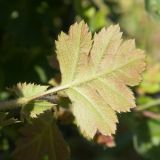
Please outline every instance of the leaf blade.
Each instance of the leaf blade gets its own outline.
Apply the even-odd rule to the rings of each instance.
[[[75,116],[77,124],[81,130],[87,138],[93,138],[97,131],[98,131],[105,135],[110,135],[115,133],[117,121],[116,112],[125,112],[136,106],[135,103],[133,94],[128,87],[137,85],[141,80],[141,74],[145,68],[145,64],[144,60],[145,58],[144,54],[142,50],[136,49],[134,40],[125,40],[121,39],[122,34],[118,25],[117,25],[106,28],[108,29],[103,28],[99,33],[94,36],[91,50],[86,55],[88,56],[83,57],[79,51],[79,55],[81,58],[76,59],[76,63],[79,66],[74,68],[76,74],[74,77],[70,73],[70,68],[65,64],[65,69],[68,73],[67,77],[71,75],[72,78],[67,80],[63,79],[63,72],[61,69],[62,75],[62,87],[65,81],[66,88],[64,89],[73,103],[73,112]],[[67,59],[69,64],[73,62],[66,58],[66,52],[60,51],[58,53],[60,64],[60,68],[62,63],[61,58],[62,57]],[[84,29],[80,27],[82,23],[80,23],[75,25],[75,31],[77,26],[77,28],[82,30]],[[55,44],[59,46],[66,42],[58,41]],[[64,36],[71,36],[69,32],[69,34]],[[106,119],[105,115],[108,116]],[[86,41],[86,46],[88,43]],[[87,46],[90,48],[90,45]],[[78,32],[75,34],[79,34]]]
[[[30,118],[35,118],[40,114],[47,110],[51,109],[54,105],[54,104],[44,100],[38,99],[33,101],[32,101],[22,106],[21,111],[21,118],[23,122],[24,120],[25,119],[30,120]],[[10,90],[15,93],[18,97],[22,97],[27,98],[31,97],[44,92],[47,90],[48,86],[37,85],[33,83],[28,83],[28,85],[25,81],[25,83],[19,83],[11,89]]]
[[[79,68],[81,71],[82,67],[78,67],[82,65],[78,63],[82,60],[80,59],[85,59],[91,48],[92,41],[91,38],[91,34],[92,33],[88,32],[88,27],[83,21],[78,24],[76,23],[70,27],[69,32],[69,34],[67,35],[62,32],[58,38],[58,40],[56,43],[57,58],[58,58],[60,64],[60,68],[62,73],[62,84],[65,84],[75,79],[76,77],[78,72],[77,71]],[[87,62],[84,62],[84,66],[86,63]]]

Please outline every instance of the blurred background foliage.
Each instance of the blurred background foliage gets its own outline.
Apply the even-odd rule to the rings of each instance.
[[[34,82],[42,84],[51,83],[55,83],[51,78],[60,76],[58,66],[55,58],[54,47],[54,42],[61,30],[66,31],[73,22],[83,19],[89,24],[91,31],[97,31],[104,26],[119,23],[126,38],[135,38],[137,46],[145,50],[147,57],[147,68],[143,76],[144,80],[135,90],[135,94],[137,98],[137,109],[130,113],[124,114],[120,117],[120,123],[115,139],[116,147],[110,148],[99,145],[88,141],[81,136],[75,126],[67,123],[59,123],[60,128],[71,149],[71,159],[76,160],[159,160],[160,154],[160,0],[17,0],[13,1],[7,0],[0,0],[0,100],[4,100],[13,96],[7,92],[6,88],[11,86],[19,81],[24,82]],[[11,154],[15,147],[15,141],[19,135],[17,130],[22,124],[14,124],[0,129],[0,159],[8,160],[12,159]],[[5,117],[0,116],[0,123],[9,115]],[[63,100],[60,105],[66,105],[67,102]],[[63,116],[63,121],[67,120]],[[9,120],[6,124],[10,124]]]

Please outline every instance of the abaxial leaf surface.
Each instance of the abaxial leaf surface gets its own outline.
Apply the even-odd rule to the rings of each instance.
[[[21,113],[21,117],[22,119],[25,118],[29,120],[31,118],[35,118],[40,114],[47,110],[51,110],[49,109],[53,108],[54,104],[51,103],[47,101],[40,100],[36,100],[36,101],[31,102],[26,105],[22,107]]]
[[[47,110],[51,109],[54,105],[54,104],[47,101],[42,100],[38,99],[39,100],[32,101],[23,106],[21,110],[21,119],[23,120],[24,118],[28,119],[38,117],[36,116],[42,113]],[[11,89],[18,97],[24,97],[26,98],[31,97],[44,92],[47,90],[48,86],[43,86],[30,83],[29,84],[25,83],[19,83]]]
[[[100,32],[94,35],[93,39],[87,25],[83,22],[73,24],[70,28],[68,35],[62,32],[59,36],[56,42],[56,51],[62,75],[62,80],[61,85],[73,103],[73,111],[77,124],[84,135],[89,138],[93,138],[97,131],[98,131],[104,135],[110,135],[115,133],[117,120],[116,112],[125,112],[136,106],[135,103],[133,94],[128,87],[137,85],[141,79],[141,73],[145,67],[144,61],[145,57],[142,50],[136,49],[134,40],[127,40],[125,41],[121,39],[122,34],[118,25],[113,25],[107,28],[103,28]]]
[[[19,97],[29,97],[34,96],[47,90],[48,86],[44,86],[38,85],[32,83],[28,83],[28,85],[25,81],[25,83],[19,83],[10,90],[16,93],[15,94]]]

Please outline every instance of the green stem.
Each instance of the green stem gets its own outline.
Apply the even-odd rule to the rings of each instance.
[[[160,98],[158,99],[157,99],[151,102],[138,107],[137,108],[136,110],[139,111],[141,111],[149,108],[157,105],[160,105]]]

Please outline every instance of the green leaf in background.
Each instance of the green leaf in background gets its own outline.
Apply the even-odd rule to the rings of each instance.
[[[68,147],[63,138],[61,133],[57,127],[55,123],[55,121],[51,112],[46,112],[44,113],[39,115],[38,118],[33,119],[31,124],[27,124],[26,126],[21,129],[21,133],[23,136],[17,142],[17,147],[13,154],[16,160],[64,160],[68,160],[69,158],[69,151]]]
[[[100,0],[96,1],[98,0],[90,1],[86,0],[82,1],[81,0],[77,0],[75,1],[74,2],[75,8],[77,12],[78,12],[81,17],[81,19],[85,19],[85,21],[89,24],[91,31],[96,31],[105,26],[109,23],[110,23],[109,19],[107,19],[107,17],[109,13],[109,9],[108,7],[103,0]]]
[[[150,14],[156,18],[158,18],[159,20],[160,16],[160,0],[145,0],[145,5],[146,9]]]
[[[90,19],[89,25],[91,26],[91,30],[94,31],[95,31],[103,27],[104,25],[105,27],[107,23],[106,20],[106,14],[107,16],[106,10],[98,10],[100,11],[95,11],[95,12]]]
[[[134,146],[137,152],[145,158],[149,159],[150,160],[159,160],[160,154],[160,121],[156,120],[148,120],[144,121],[144,119],[142,124],[142,122],[138,124],[138,128],[137,126],[136,132],[134,136]]]
[[[143,80],[139,87],[137,88],[139,89],[137,89],[140,94],[147,94],[145,93],[153,94],[159,92],[160,92],[160,64],[158,63],[153,65],[148,66],[147,71],[146,69],[146,73],[145,71],[143,75]]]
[[[141,96],[137,98],[137,104],[140,105],[146,104],[150,102],[154,101],[154,98],[153,98],[149,96]]]

